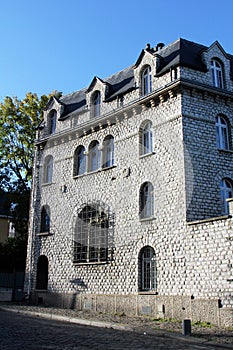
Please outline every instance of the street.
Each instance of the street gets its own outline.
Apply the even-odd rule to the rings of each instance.
[[[22,315],[6,311],[0,310],[0,349],[3,350],[57,350],[82,350],[86,349],[95,350],[105,350],[118,349],[123,350],[127,349],[134,350],[142,350],[146,349],[151,350],[201,350],[223,350],[225,347],[217,346],[212,346],[207,344],[190,342],[189,339],[181,340],[177,338],[168,338],[161,336],[149,335],[103,328],[86,326],[41,318]]]

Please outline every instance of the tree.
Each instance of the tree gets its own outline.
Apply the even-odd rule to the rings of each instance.
[[[39,99],[36,93],[27,93],[25,98],[21,101],[16,97],[5,97],[4,102],[0,104],[0,188],[11,192],[24,193],[30,189],[32,175],[33,153],[33,145],[36,133],[36,128],[42,119],[42,114],[50,96],[43,95]]]

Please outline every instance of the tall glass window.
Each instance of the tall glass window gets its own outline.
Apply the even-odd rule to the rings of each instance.
[[[149,65],[142,73],[141,77],[142,85],[142,94],[143,96],[149,94],[151,91],[152,93],[152,75],[151,68]]]
[[[149,122],[145,124],[145,125],[141,130],[141,155],[142,155],[154,152],[153,151],[153,137],[152,124],[153,123]]]
[[[49,206],[45,205],[47,206],[43,206],[41,212],[41,221],[40,232],[43,233],[47,232],[48,234],[50,231],[50,210]]]
[[[216,60],[212,60],[211,63],[211,67],[213,83],[214,86],[219,88],[223,88],[223,74],[222,65]]]
[[[217,146],[218,148],[228,150],[229,148],[229,143],[228,126],[226,121],[223,117],[219,116],[217,117],[216,118],[216,128]]]
[[[229,214],[229,205],[226,199],[231,198],[233,197],[233,188],[232,181],[228,179],[222,179],[220,183],[220,190],[221,194],[222,208],[223,214]]]
[[[149,182],[147,182],[143,184],[140,189],[140,204],[139,202],[140,208],[140,219],[150,218],[154,216],[154,190],[153,185]]]
[[[101,96],[100,91],[96,91],[96,93],[95,91],[92,97],[92,117],[96,117],[100,116],[100,112]]]
[[[53,169],[53,157],[49,155],[45,158],[44,167],[44,177],[43,182],[46,183],[52,183]]]
[[[145,291],[155,290],[157,287],[156,265],[156,258],[155,253],[153,248],[149,246],[145,246],[141,251],[139,255],[139,275],[140,279],[139,286],[140,290]]]
[[[78,146],[76,150],[75,149],[74,160],[74,168],[73,175],[76,176],[84,174],[86,171],[86,155],[84,146]]]
[[[110,167],[114,165],[114,140],[113,136],[109,135],[104,139],[103,146],[103,168]]]
[[[90,172],[98,170],[100,167],[101,152],[99,149],[99,142],[97,141],[92,141],[89,147],[88,157],[89,161],[89,165],[88,167]]]
[[[50,118],[49,133],[51,134],[55,133],[56,127],[57,113],[54,109],[51,113]]]

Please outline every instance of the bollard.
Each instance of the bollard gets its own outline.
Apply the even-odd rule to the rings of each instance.
[[[184,319],[182,322],[182,335],[187,336],[191,335],[191,320],[189,319]]]

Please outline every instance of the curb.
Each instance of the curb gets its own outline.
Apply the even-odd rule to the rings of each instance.
[[[0,310],[13,312],[19,314],[32,316],[56,321],[60,321],[88,326],[113,329],[124,331],[142,333],[135,328],[124,324],[119,324],[106,322],[83,319],[53,314],[54,313],[46,313],[30,311],[10,308],[0,306]],[[200,344],[222,348],[229,349],[233,349],[233,346],[229,344],[225,344],[213,342],[209,341],[205,339],[200,339],[195,337],[189,336],[184,336],[179,334],[175,334],[158,330],[153,330],[155,331],[142,332],[146,335],[161,337],[174,338],[180,341],[186,341],[192,343]]]

